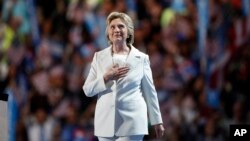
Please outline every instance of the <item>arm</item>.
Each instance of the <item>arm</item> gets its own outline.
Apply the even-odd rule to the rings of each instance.
[[[83,91],[84,91],[86,96],[90,97],[94,96],[99,93],[107,89],[105,84],[104,79],[102,74],[98,74],[98,70],[96,69],[98,69],[97,58],[97,54],[96,52],[93,58],[93,61],[92,61],[90,70],[86,80],[85,81],[84,85],[83,86]]]
[[[143,71],[144,69],[144,75],[142,81],[142,89],[143,95],[147,104],[148,110],[149,118],[151,125],[154,125],[162,123],[162,120],[159,106],[157,94],[154,86],[151,69],[150,66],[149,58],[147,55],[144,60],[144,66]]]
[[[156,137],[159,138],[163,136],[164,134],[165,129],[164,129],[161,115],[159,106],[157,94],[155,88],[153,81],[151,68],[150,67],[150,63],[149,58],[147,55],[144,60],[144,75],[142,81],[142,91],[147,104],[148,109],[149,119],[152,126],[153,124],[156,133]]]

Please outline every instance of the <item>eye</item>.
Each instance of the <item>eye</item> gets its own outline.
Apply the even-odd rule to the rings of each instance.
[[[120,29],[126,27],[123,25],[118,25],[118,29],[119,27]]]
[[[112,25],[109,27],[112,29],[116,28]]]

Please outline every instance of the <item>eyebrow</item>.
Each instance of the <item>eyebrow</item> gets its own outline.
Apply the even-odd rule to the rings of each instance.
[[[117,23],[119,24],[110,24],[110,27],[117,25],[118,26],[124,26],[125,28],[126,25],[122,23]]]

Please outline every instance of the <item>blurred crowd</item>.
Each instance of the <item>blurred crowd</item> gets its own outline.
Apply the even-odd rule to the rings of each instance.
[[[250,124],[250,87],[250,2],[246,0],[51,0],[0,0],[0,93],[9,93],[9,141],[16,141],[60,141],[97,141],[93,134],[93,120],[96,97],[90,98],[85,96],[82,87],[89,70],[93,55],[97,51],[108,46],[105,34],[106,25],[105,21],[108,14],[113,11],[125,12],[132,17],[135,27],[135,47],[148,54],[150,58],[154,81],[158,95],[166,132],[163,141],[227,141],[229,136],[229,124]],[[200,1],[207,2],[207,19],[207,24],[203,46],[199,46],[201,33],[199,26],[201,16],[198,6]],[[150,135],[145,136],[145,140],[155,141],[154,131],[150,127]]]

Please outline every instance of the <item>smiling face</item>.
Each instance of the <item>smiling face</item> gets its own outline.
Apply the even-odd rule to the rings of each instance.
[[[109,45],[111,45],[117,41],[121,42],[122,44],[125,40],[125,42],[127,45],[128,46],[132,45],[134,42],[134,27],[132,19],[126,14],[124,13],[117,12],[113,12],[109,14],[106,20],[106,29],[105,34],[107,38]]]
[[[109,40],[113,43],[122,43],[122,42],[126,43],[126,39],[128,38],[128,29],[126,25],[120,18],[115,18],[117,19],[113,19],[108,26],[108,36]]]

